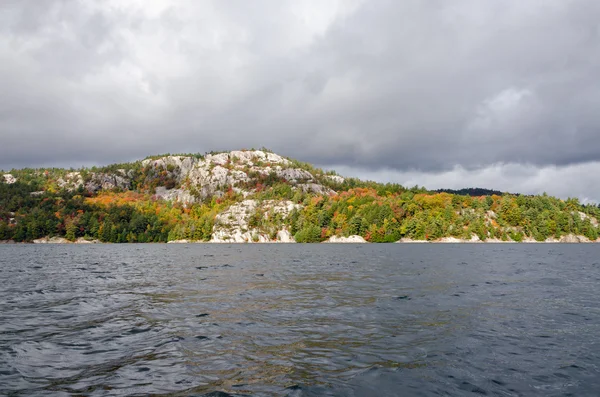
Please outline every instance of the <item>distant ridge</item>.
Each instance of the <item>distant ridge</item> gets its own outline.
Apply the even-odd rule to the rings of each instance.
[[[504,194],[511,194],[492,189],[478,188],[463,188],[461,189],[437,189],[436,192],[441,193],[443,192],[453,194],[465,196],[470,196],[474,197],[475,196],[498,195],[500,196]]]

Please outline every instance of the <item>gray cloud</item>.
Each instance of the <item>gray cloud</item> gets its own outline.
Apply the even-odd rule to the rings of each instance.
[[[383,175],[388,171],[434,176],[461,169],[465,178],[497,166],[569,169],[577,164],[593,164],[600,160],[599,118],[600,86],[596,81],[600,63],[599,3],[591,0],[535,0],[385,1],[234,1],[230,2],[56,1],[4,1],[0,6],[0,168],[62,164],[98,164],[135,159],[156,152],[192,152],[265,146],[283,154],[324,165],[334,164]]]
[[[553,166],[546,166],[540,167],[531,165],[511,164],[497,164],[478,169],[470,170],[457,166],[452,169],[437,173],[418,171],[401,171],[390,169],[371,170],[349,167],[342,165],[334,167],[346,175],[383,182],[396,182],[411,187],[416,185],[425,186],[431,189],[439,189],[443,188],[458,189],[467,187],[492,186],[496,189],[505,192],[528,194],[547,194],[563,198],[578,197],[582,203],[597,203],[600,196],[600,189],[597,184],[597,176],[600,171],[600,162],[589,162],[559,167]]]

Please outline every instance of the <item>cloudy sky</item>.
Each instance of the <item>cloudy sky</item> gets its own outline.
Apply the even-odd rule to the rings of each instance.
[[[275,152],[337,170],[342,174],[433,188],[478,186],[525,193],[545,192],[563,197],[575,196],[585,201],[600,201],[600,2],[594,0],[252,0],[205,1],[117,0],[4,0],[0,2],[0,169],[46,166],[80,166],[134,160],[152,154],[267,147]]]

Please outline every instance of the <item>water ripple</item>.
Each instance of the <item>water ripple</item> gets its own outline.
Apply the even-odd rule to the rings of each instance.
[[[196,245],[0,246],[0,394],[19,396],[107,395],[204,396],[432,396],[494,395],[499,396],[598,396],[600,388],[600,291],[597,287],[600,274],[593,245],[395,245]]]

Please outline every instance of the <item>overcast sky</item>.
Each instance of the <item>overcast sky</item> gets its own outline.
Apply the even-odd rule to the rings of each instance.
[[[525,193],[545,192],[563,197],[573,196],[600,202],[600,2],[596,0],[331,0],[210,1],[108,0],[103,1],[5,0],[0,2],[0,169],[59,165],[76,167],[134,160],[151,154],[267,147],[280,154],[337,170],[342,174],[433,188],[478,186]]]

